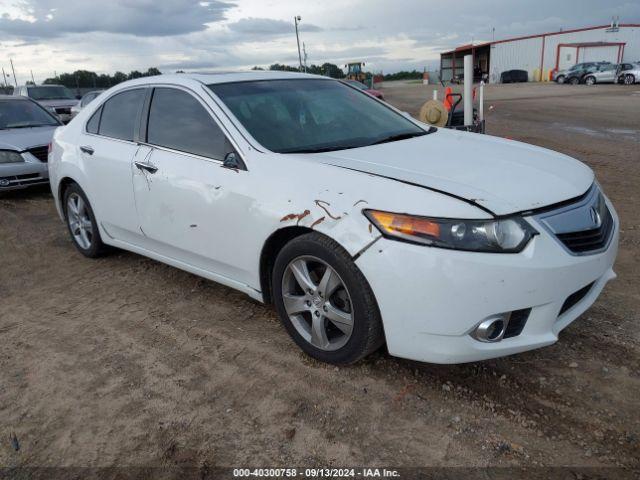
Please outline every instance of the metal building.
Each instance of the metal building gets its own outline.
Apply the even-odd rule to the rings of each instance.
[[[463,56],[473,54],[474,80],[484,79],[491,83],[498,83],[502,72],[513,69],[524,70],[528,72],[529,81],[547,81],[550,73],[553,69],[563,69],[580,62],[595,61],[608,61],[612,63],[627,62],[640,62],[640,24],[613,24],[525,36],[476,44],[469,44],[441,54],[440,68],[442,80],[448,81],[454,78],[461,78],[463,71]]]

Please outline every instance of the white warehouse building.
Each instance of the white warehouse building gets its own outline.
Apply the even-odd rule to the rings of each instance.
[[[593,61],[607,61],[612,63],[629,62],[640,62],[640,24],[611,24],[519,37],[476,44],[469,44],[441,54],[440,70],[442,80],[447,81],[463,75],[463,58],[467,55],[473,55],[474,80],[487,79],[491,83],[499,83],[502,72],[515,69],[527,71],[529,81],[547,81],[552,71],[564,69],[577,63]]]

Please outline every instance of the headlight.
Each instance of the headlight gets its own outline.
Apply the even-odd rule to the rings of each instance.
[[[9,150],[0,150],[0,164],[7,163],[19,163],[24,162],[24,159],[18,152]]]
[[[465,220],[438,218],[432,218],[370,210],[364,210],[364,214],[380,231],[384,236],[409,242],[444,248],[478,252],[511,253],[520,252],[534,235],[539,233],[523,219],[516,216],[493,220]]]

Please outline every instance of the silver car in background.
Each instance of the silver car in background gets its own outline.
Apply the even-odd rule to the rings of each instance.
[[[634,64],[629,64],[629,68],[624,69],[623,71],[618,74],[617,83],[623,83],[627,85],[631,85],[636,83],[640,83],[640,63],[636,63]]]
[[[15,89],[14,94],[15,95],[28,97],[35,101],[60,118],[63,123],[67,123],[72,119],[71,108],[77,104],[80,97],[74,95],[72,91],[63,85],[24,85]]]
[[[38,184],[48,184],[48,147],[54,132],[62,123],[58,119],[36,102],[24,97],[0,95],[0,191],[19,189]]]
[[[71,118],[75,117],[79,112],[101,94],[105,90],[96,90],[85,93],[79,102],[71,108]]]
[[[584,79],[584,83],[588,85],[593,85],[599,83],[615,83],[622,72],[633,69],[633,64],[629,63],[620,63],[616,64],[600,64],[591,72],[585,75]]]

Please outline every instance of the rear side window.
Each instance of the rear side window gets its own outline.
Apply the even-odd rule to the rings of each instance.
[[[88,122],[87,123],[86,129],[88,133],[97,134],[99,128],[100,118],[102,111],[102,107],[100,107],[92,116]]]
[[[115,95],[106,101],[102,107],[102,115],[99,124],[99,134],[110,137],[129,141],[133,141],[135,129],[138,124],[139,116],[145,97],[145,89],[136,89],[123,92]]]
[[[155,88],[151,102],[147,129],[148,135],[148,143],[223,161],[225,153],[229,153],[232,149],[223,132],[209,113],[195,97],[183,91],[170,88]]]

